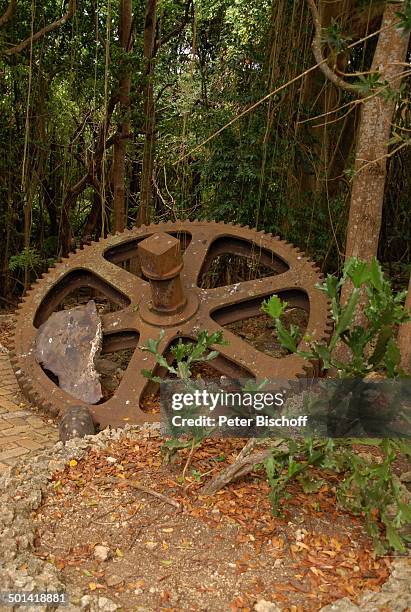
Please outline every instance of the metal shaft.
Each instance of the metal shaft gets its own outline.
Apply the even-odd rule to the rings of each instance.
[[[186,298],[183,291],[180,275],[183,265],[180,249],[180,241],[172,236],[163,232],[159,232],[142,241],[138,246],[138,251],[142,272],[149,280],[151,288],[152,302],[151,310],[161,313],[168,314],[172,314],[177,312],[183,308],[186,303]]]

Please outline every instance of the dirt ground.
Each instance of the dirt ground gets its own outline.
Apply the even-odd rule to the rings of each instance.
[[[73,461],[54,477],[54,487],[35,517],[38,528],[37,554],[57,566],[62,572],[65,583],[77,588],[82,594],[95,591],[107,596],[127,610],[166,610],[248,611],[260,599],[270,600],[289,612],[314,611],[341,597],[348,596],[353,599],[367,589],[376,590],[389,576],[390,558],[375,559],[361,521],[337,508],[335,497],[336,476],[322,472],[326,482],[317,493],[305,494],[297,483],[288,488],[289,500],[283,500],[284,515],[279,518],[273,517],[268,497],[269,488],[263,473],[255,473],[210,497],[200,496],[201,485],[211,476],[234,460],[244,440],[206,440],[196,451],[183,479],[182,472],[187,460],[188,449],[180,450],[171,464],[165,465],[161,448],[163,441],[156,437],[136,439],[122,439],[106,450],[91,452],[80,462]],[[103,546],[108,559],[98,560],[96,546]]]

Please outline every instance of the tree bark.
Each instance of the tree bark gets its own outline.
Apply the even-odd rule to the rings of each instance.
[[[267,445],[267,440],[261,439],[251,438],[240,452],[234,463],[230,465],[219,473],[201,488],[200,495],[212,495],[220,490],[230,483],[243,477],[253,471],[256,466],[264,462],[272,453],[273,448],[278,448],[284,446],[286,449],[286,444],[284,440],[269,440]],[[264,449],[253,452],[256,447],[264,444]]]
[[[119,103],[121,118],[117,136],[114,143],[112,176],[113,182],[113,232],[120,232],[124,230],[125,226],[125,199],[126,151],[127,141],[130,131],[130,122],[128,117],[130,100],[131,78],[130,67],[123,61],[119,83]],[[131,0],[121,0],[119,31],[120,44],[125,53],[129,52],[131,48],[132,8],[132,4]]]
[[[16,5],[16,0],[10,0],[10,1],[7,8],[4,13],[0,16],[0,27],[4,26],[11,18],[13,15],[15,11]]]
[[[70,0],[67,11],[62,17],[45,26],[31,36],[27,38],[20,43],[6,50],[5,53],[8,56],[14,55],[23,51],[32,46],[36,42],[51,32],[65,24],[68,20],[72,18],[76,11],[76,0]],[[0,21],[0,25],[7,22],[13,14],[15,6],[15,2],[11,2],[6,12],[2,17]]]
[[[409,374],[411,374],[411,321],[400,324],[398,336],[398,345],[400,350],[401,356],[401,365],[404,370]],[[406,299],[405,306],[411,316],[411,275],[410,277],[407,297]]]
[[[106,117],[101,123],[99,128],[96,147],[91,159],[88,169],[82,178],[78,180],[76,184],[68,189],[63,202],[61,213],[60,240],[61,248],[61,253],[65,258],[72,249],[72,233],[70,221],[70,213],[76,202],[79,195],[85,190],[88,185],[93,185],[95,189],[101,189],[97,177],[100,176],[101,166],[103,162],[104,152],[114,144],[115,138],[114,136],[107,137],[110,126],[111,118],[118,100],[117,95],[112,95],[108,103]]]
[[[392,119],[396,104],[395,96],[376,95],[363,102],[361,114],[355,164],[355,175],[353,181],[347,232],[345,253],[346,259],[355,256],[369,262],[377,254],[378,243],[381,226],[384,192],[387,170],[387,158]],[[381,80],[389,83],[392,91],[398,92],[401,81],[401,73],[404,69],[401,63],[405,61],[409,38],[409,34],[392,25],[399,20],[396,13],[404,8],[404,2],[387,3],[383,16],[380,34],[374,55],[371,70],[380,72]],[[347,286],[342,291],[342,301],[346,299],[351,289]]]
[[[137,219],[137,225],[148,224],[150,219],[150,212],[152,197],[152,184],[155,134],[155,108],[153,92],[153,77],[154,59],[156,43],[156,16],[157,0],[147,0],[144,27],[144,60],[145,70],[144,72],[146,81],[145,86],[145,100],[144,104],[145,126],[145,135],[140,193],[140,207]]]
[[[355,257],[368,262],[378,253],[378,246],[381,227],[385,185],[387,173],[387,160],[392,121],[396,104],[396,95],[385,96],[377,94],[363,102],[360,119],[353,181],[346,239],[345,258]],[[387,3],[382,17],[381,30],[370,70],[380,72],[380,80],[389,83],[392,92],[398,92],[401,81],[401,74],[404,69],[402,64],[405,60],[409,41],[409,32],[405,32],[393,25],[399,20],[396,14],[404,8],[404,2]],[[354,318],[354,324],[365,326],[367,322],[364,313],[364,305],[367,299],[364,291]],[[348,362],[351,358],[350,349],[341,342],[336,348],[334,354],[341,362]],[[346,304],[352,291],[352,283],[348,280],[341,289],[341,303]]]

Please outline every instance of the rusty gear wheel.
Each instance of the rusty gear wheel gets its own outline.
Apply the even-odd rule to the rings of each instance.
[[[86,405],[59,388],[45,373],[33,355],[37,330],[73,291],[91,287],[117,306],[115,311],[102,315],[103,339],[103,353],[142,346],[151,338],[158,338],[160,329],[166,330],[158,348],[164,353],[176,338],[195,339],[200,330],[217,331],[225,325],[259,314],[262,301],[273,294],[278,294],[292,306],[302,308],[309,314],[305,336],[315,341],[325,339],[329,333],[329,306],[325,294],[314,287],[322,278],[317,268],[297,249],[277,237],[242,226],[202,221],[180,221],[155,224],[127,230],[86,246],[63,260],[36,282],[19,307],[12,364],[23,393],[34,403],[56,416],[74,405]],[[155,358],[149,353],[135,350],[120,383],[113,396],[103,403],[88,406],[94,420],[101,427],[157,420],[159,415],[143,412],[140,400],[150,384],[141,372],[142,368],[152,370],[156,368]],[[290,379],[305,374],[306,362],[294,354],[277,359],[258,350],[225,328],[224,337],[230,344],[217,347],[221,353],[212,366],[227,376]],[[254,265],[264,266],[265,276],[228,285],[205,289],[199,286],[199,278],[212,271],[213,260],[222,255],[246,256],[250,266],[250,277]],[[183,252],[181,257],[172,242],[176,237]]]

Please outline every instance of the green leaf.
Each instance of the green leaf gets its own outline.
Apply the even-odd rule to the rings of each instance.
[[[403,502],[398,502],[398,507],[400,511],[405,522],[410,523],[411,523],[411,507],[409,504],[401,503]]]
[[[279,340],[282,346],[286,348],[293,353],[297,352],[297,345],[292,335],[288,332],[279,319],[276,321],[276,325],[277,335]]]
[[[369,361],[374,367],[378,365],[382,360],[386,354],[387,348],[387,344],[392,336],[393,332],[391,326],[382,327],[378,336],[377,342],[373,353],[369,360]]]
[[[262,303],[261,310],[268,315],[274,319],[278,319],[282,315],[286,308],[288,304],[287,302],[283,302],[278,296],[274,295],[272,297]]]
[[[397,367],[400,363],[401,359],[400,351],[394,339],[390,338],[387,344],[387,347],[384,358],[384,364],[387,370],[388,375],[390,378],[394,377]]]
[[[206,361],[210,361],[214,359],[219,356],[219,351],[212,351],[203,359]]]
[[[337,298],[338,283],[338,279],[335,276],[328,274],[325,283],[326,294],[331,298]]]
[[[331,351],[336,345],[339,338],[343,332],[349,328],[353,321],[354,316],[356,307],[359,300],[360,294],[359,289],[355,288],[352,293],[347,303],[343,308],[339,318],[331,341],[329,347]]]
[[[312,493],[316,492],[321,488],[324,483],[324,479],[314,479],[316,478],[310,479],[308,476],[300,475],[296,477],[303,489],[304,493]]]
[[[168,370],[172,371],[174,368],[168,364],[167,360],[161,355],[157,354],[156,356],[157,360],[157,362],[160,366],[164,367]]]
[[[389,543],[391,547],[395,550],[403,552],[405,549],[404,543],[397,529],[395,529],[392,525],[388,524],[386,527],[386,536]]]
[[[317,344],[315,348],[316,351],[323,362],[324,368],[329,369],[331,366],[330,360],[331,354],[328,348],[329,347],[327,347],[323,345]]]
[[[375,257],[373,257],[370,267],[370,279],[373,285],[378,291],[382,291],[384,283],[384,277],[382,269],[379,263]]]
[[[355,288],[359,288],[370,279],[370,273],[368,263],[360,260],[355,260],[353,264],[347,272],[348,277],[352,280]]]
[[[194,344],[190,343],[184,344],[181,339],[180,339],[178,344],[173,347],[172,346],[171,352],[177,361],[181,361],[181,360],[189,355],[192,349],[193,345]]]
[[[146,378],[153,381],[153,382],[160,383],[162,382],[162,379],[158,376],[153,375],[151,371],[146,369],[142,369],[141,372]]]

